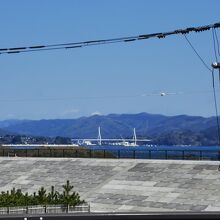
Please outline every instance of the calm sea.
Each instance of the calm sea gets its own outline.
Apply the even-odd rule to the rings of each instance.
[[[97,151],[104,150],[108,152],[110,152],[115,156],[119,158],[129,158],[150,159],[192,159],[199,160],[203,159],[212,160],[219,160],[220,158],[219,159],[220,146],[139,146],[135,147],[115,146],[88,146],[87,148]]]
[[[207,151],[205,150],[210,151],[208,150],[220,151],[220,146],[167,146],[163,145],[159,146],[138,146],[134,147],[116,146],[109,145],[103,146],[95,145],[93,146],[87,146],[87,148],[92,149],[99,150],[97,149],[108,150],[142,150],[140,151],[147,150],[190,150]]]
[[[187,150],[206,151],[220,151],[220,146],[167,146],[163,145],[151,146],[135,146],[137,147],[131,146],[121,146],[105,145],[101,146],[97,145],[91,145],[85,147],[89,149],[100,150],[134,150],[138,151],[149,150],[183,150],[187,151]],[[15,149],[36,149],[41,148],[43,147],[33,146],[27,146],[23,145],[25,146],[14,146],[10,148]]]
[[[118,158],[129,158],[152,159],[204,159],[219,160],[219,158],[220,146],[138,146],[134,147],[116,146],[108,145],[104,146],[92,145],[93,146],[88,146],[85,148],[89,149],[94,150],[94,152],[98,151],[103,152],[103,158],[105,154],[104,152],[109,152]],[[45,147],[29,146],[21,146],[17,147],[10,147],[13,149],[38,149],[38,148],[42,149]]]

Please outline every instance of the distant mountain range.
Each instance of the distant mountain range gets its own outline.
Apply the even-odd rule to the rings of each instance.
[[[98,134],[97,128],[101,125],[102,138],[119,138],[132,137],[133,128],[136,128],[137,137],[147,137],[158,143],[165,144],[205,144],[212,145],[217,144],[217,140],[216,119],[213,117],[206,118],[198,116],[189,116],[185,115],[171,116],[167,116],[155,114],[140,113],[138,114],[122,114],[96,115],[89,117],[83,117],[76,119],[61,119],[39,120],[10,120],[0,121],[0,134],[13,133],[37,136],[41,136],[54,137],[58,136],[74,138],[97,138]]]
[[[11,132],[1,129],[0,130],[0,136],[4,136],[6,135],[13,134]]]

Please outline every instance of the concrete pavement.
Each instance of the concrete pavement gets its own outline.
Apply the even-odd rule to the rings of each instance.
[[[33,192],[43,186],[49,189],[51,185],[55,185],[56,190],[62,190],[62,186],[68,179],[74,185],[74,189],[91,205],[91,211],[96,212],[158,212],[162,211],[166,212],[185,211],[183,212],[220,211],[220,173],[218,170],[219,161],[192,161],[170,160],[153,160],[131,159],[99,159],[77,158],[29,158],[7,157],[0,157],[0,191],[5,191],[14,187],[19,188],[26,192]]]

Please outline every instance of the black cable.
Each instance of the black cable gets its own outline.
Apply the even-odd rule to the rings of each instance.
[[[37,49],[17,50],[19,51],[8,51],[0,52],[0,54],[5,54],[22,53],[32,52],[47,51],[55,50],[68,49],[72,49],[85,47],[98,45],[109,44],[123,42],[128,42],[128,40],[119,40],[110,42],[106,42],[102,41],[104,42],[94,43],[78,45],[73,45],[71,44],[70,46],[50,47],[52,48],[44,47],[40,47]],[[131,41],[130,39],[129,41]]]
[[[18,50],[35,49],[39,49],[53,47],[60,47],[65,48],[67,46],[75,46],[85,44],[92,44],[103,43],[117,41],[124,41],[124,40],[128,41],[134,38],[136,38],[139,36],[135,36],[133,37],[124,37],[111,39],[99,40],[86,41],[76,42],[67,43],[53,44],[42,45],[32,46],[25,47],[11,48],[1,48],[0,51],[4,51]]]
[[[214,69],[213,67],[212,69],[212,85],[213,89],[214,101],[215,106],[216,120],[217,127],[218,137],[218,143],[220,147],[220,126],[219,121],[218,110],[216,97],[215,84]],[[220,160],[220,153],[219,151],[218,156],[219,162]],[[220,165],[219,163],[218,170],[219,172],[220,170]]]
[[[216,28],[220,28],[220,23],[216,23],[214,24],[196,27],[189,27],[185,29],[178,29],[173,31],[167,32],[162,32],[149,34],[145,34],[133,36],[116,38],[105,39],[97,40],[83,41],[79,42],[63,43],[56,44],[38,45],[20,47],[0,48],[0,54],[10,54],[27,52],[42,51],[49,50],[70,49],[82,47],[87,46],[91,46],[105,44],[124,42],[132,42],[138,40],[143,40],[151,38],[158,38],[160,39],[170,35],[182,34],[186,34],[192,32],[200,32],[210,30],[211,28],[215,29]]]
[[[195,53],[200,60],[202,62],[206,69],[208,69],[211,73],[212,71],[209,67],[205,62],[201,56],[199,54],[192,44],[189,40],[185,34],[183,34],[183,35],[188,43]]]
[[[214,44],[215,52],[216,62],[218,62],[217,55],[217,51],[218,53],[219,59],[220,57],[220,50],[218,38],[217,34],[215,29],[211,29],[213,30],[213,34]],[[219,77],[219,88],[220,86],[220,68],[219,71],[219,75],[218,73]],[[217,48],[216,50],[215,41],[216,40]]]
[[[215,36],[217,44],[217,47],[218,51],[217,49],[219,57],[220,57],[220,48],[217,32],[216,34],[216,29],[213,29],[214,31]]]
[[[220,130],[219,119],[218,110],[216,94],[215,87],[215,83],[214,68],[212,68],[212,83],[213,91],[214,101],[216,117],[217,130],[218,136],[218,144],[220,147]],[[216,39],[216,34],[214,29],[212,27],[212,33],[213,43],[215,59],[218,64],[218,59],[217,55],[216,44],[218,41],[217,37]],[[220,160],[220,153],[219,151],[218,156],[219,162]],[[220,163],[218,169],[220,172]],[[219,78],[219,86],[220,84],[220,76]]]
[[[214,102],[215,106],[214,104],[215,107],[216,119],[218,134],[219,144],[220,146],[220,125],[219,120],[218,109],[216,96],[215,85],[214,69],[213,67],[212,72],[212,84],[213,90]]]
[[[212,33],[213,43],[214,53],[216,62],[218,62],[217,53],[216,46],[216,42],[214,30],[212,27]]]
[[[184,33],[184,36],[188,43],[191,47],[195,53],[198,57],[205,67],[206,68],[210,71],[211,71],[212,75],[212,85],[213,89],[214,103],[216,118],[217,129],[218,137],[218,143],[220,147],[220,127],[219,118],[217,102],[215,86],[215,85],[214,68],[210,69],[208,66],[196,50],[192,44],[186,36]],[[217,55],[216,51],[215,38],[214,32],[211,33],[213,33],[213,37],[214,49],[216,59],[217,61]],[[220,151],[219,153],[219,162],[220,160]],[[220,171],[220,166],[219,164],[218,170]]]

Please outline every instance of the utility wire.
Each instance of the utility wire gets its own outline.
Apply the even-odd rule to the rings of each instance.
[[[208,68],[209,72],[210,70],[212,74],[212,84],[214,100],[214,104],[216,117],[217,130],[218,134],[218,142],[220,146],[220,127],[219,118],[217,102],[216,93],[215,85],[214,68],[210,69],[209,67],[202,58],[199,54],[195,48],[189,40],[185,34],[184,35],[184,36],[188,43],[190,45],[194,52],[203,64],[207,70]],[[217,61],[216,44],[215,39],[215,35],[213,29],[212,30],[213,42],[215,55],[216,59],[216,63]],[[218,170],[220,171],[220,164]],[[220,159],[220,153],[219,155],[219,161]]]
[[[217,53],[218,51],[219,60],[220,58],[220,48],[218,38],[218,36],[215,29],[212,29],[213,35],[214,46],[214,50],[215,54],[216,62],[220,62],[219,61],[217,57]],[[218,73],[219,77],[219,88],[220,86],[220,68],[219,71],[219,75]],[[216,43],[215,45],[215,41],[216,39]],[[217,49],[216,47],[217,44]]]
[[[214,31],[215,36],[217,44],[218,57],[219,56],[220,58],[220,47],[218,37],[216,30],[217,29],[213,29]]]
[[[219,144],[220,146],[220,129],[219,118],[218,109],[216,93],[215,84],[214,67],[212,69],[212,82],[213,92],[215,108],[216,118],[217,128],[218,134]],[[217,62],[218,62],[217,51],[216,44],[219,44],[216,42],[218,42],[215,30],[213,29],[212,29],[213,45],[214,49],[214,53],[216,61]],[[219,76],[219,86],[220,84],[220,74]],[[220,153],[219,155],[219,161],[220,159]],[[220,169],[220,164],[219,166],[219,171]]]
[[[216,119],[218,134],[218,138],[219,144],[220,146],[220,126],[218,113],[218,109],[216,95],[215,84],[214,69],[213,67],[212,72],[212,85],[213,89],[214,101],[215,107]]]
[[[215,59],[215,61],[218,62],[217,52],[216,45],[217,44],[216,40],[216,36],[213,28],[212,27],[212,32],[213,44]]]
[[[203,26],[193,27],[189,27],[185,29],[179,29],[172,31],[147,34],[132,36],[116,38],[105,39],[97,40],[84,41],[76,42],[63,43],[55,44],[37,45],[29,46],[18,47],[0,48],[0,54],[11,54],[29,52],[42,51],[51,50],[72,49],[79,48],[87,46],[93,46],[107,44],[125,42],[132,42],[138,40],[143,40],[153,38],[160,38],[158,39],[164,38],[171,35],[183,34],[187,34],[191,32],[198,32],[207,31],[211,29],[213,29],[220,28],[220,22],[218,23]]]
[[[50,101],[58,101],[77,100],[86,100],[105,99],[123,99],[132,98],[151,97],[169,96],[184,95],[190,95],[206,93],[210,93],[213,91],[211,90],[198,90],[196,91],[175,92],[164,92],[166,91],[147,93],[131,95],[126,95],[108,96],[84,96],[66,97],[59,97],[61,98],[55,97],[36,98],[34,99],[29,98],[11,99],[0,99],[0,103],[7,102],[27,102]]]
[[[195,48],[185,34],[183,34],[183,35],[190,46],[194,52],[203,64],[205,68],[209,70],[211,73],[212,71],[212,69],[208,66],[204,60],[199,54]]]
[[[124,41],[119,40],[118,41],[114,41],[106,43],[107,42],[93,43],[89,44],[75,45],[75,44],[70,46],[62,47],[64,46],[52,47],[50,49],[50,46],[46,46],[41,48],[39,46],[39,49],[35,49],[21,50],[22,51],[18,50],[13,51],[15,50],[13,50],[8,52],[0,52],[0,56],[2,54],[10,54],[21,53],[34,52],[45,51],[58,50],[69,49],[73,49],[85,47],[97,45],[108,44],[123,42],[125,41],[123,40]],[[0,50],[1,51],[1,48]]]
[[[214,101],[216,117],[217,130],[218,136],[218,143],[220,146],[220,130],[219,119],[218,108],[216,95],[215,86],[215,81],[214,70],[214,66],[212,69],[212,83],[213,91]],[[215,37],[217,37],[215,32],[213,28],[212,30],[213,42],[214,49],[214,53],[217,64],[218,62],[216,46],[216,41],[215,41],[216,39],[218,43],[218,39]],[[219,71],[219,86],[220,84],[220,69]],[[219,151],[218,156],[219,162],[220,160],[220,153]],[[219,163],[218,169],[220,172],[220,165]]]

